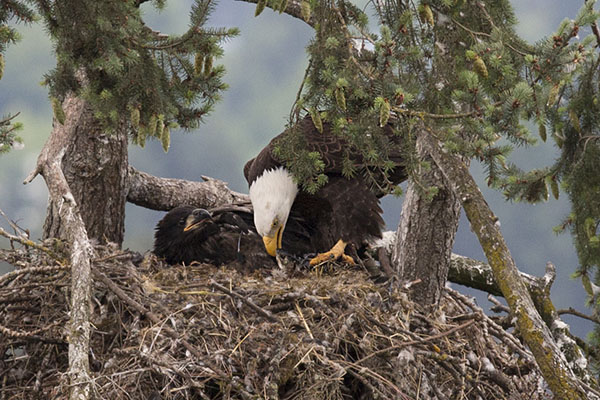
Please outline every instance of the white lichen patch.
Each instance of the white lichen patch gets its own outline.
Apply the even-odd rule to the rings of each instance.
[[[482,359],[483,369],[488,372],[492,372],[495,371],[495,367],[487,357],[483,357]]]

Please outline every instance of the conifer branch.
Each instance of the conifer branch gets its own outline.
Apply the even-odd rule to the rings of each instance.
[[[459,119],[473,117],[478,116],[482,113],[480,110],[476,110],[469,112],[460,113],[452,114],[440,114],[430,113],[423,111],[418,111],[396,107],[392,107],[392,111],[396,113],[413,117],[417,117],[423,119],[432,119],[436,120],[453,119]],[[503,103],[502,102],[498,102],[494,103],[495,108]]]
[[[475,37],[479,36],[483,36],[487,38],[491,37],[490,33],[484,32],[474,31],[458,21],[454,18],[450,18],[453,23],[462,29],[470,34]]]
[[[312,17],[307,21],[303,18],[301,7],[301,2],[297,0],[288,0],[287,5],[283,12],[293,17],[301,20],[306,23],[312,27],[314,27],[315,23],[314,17]],[[237,1],[241,1],[256,4],[260,1],[258,0],[234,0]],[[273,8],[272,4],[267,4],[267,6],[275,11],[280,11]]]
[[[450,18],[453,23],[459,27],[475,37],[480,36],[487,37],[485,38],[490,38],[492,35],[486,32],[481,32],[472,30],[463,24],[462,24],[454,18]],[[509,43],[503,43],[505,45],[516,53],[522,56],[528,55],[529,54],[517,49]],[[486,14],[492,26],[494,25],[489,14],[485,11],[485,7],[480,7]]]
[[[228,32],[217,33],[211,32],[207,32],[201,29],[203,22],[203,18],[199,18],[184,34],[180,36],[178,40],[172,40],[170,35],[161,33],[161,32],[152,30],[148,27],[143,27],[156,36],[157,39],[162,42],[167,42],[166,44],[160,45],[141,44],[132,38],[130,40],[137,45],[143,48],[153,50],[167,50],[179,47],[191,39],[196,35],[201,34],[206,34],[216,36],[228,36]],[[208,12],[211,6],[211,0],[207,0],[205,7],[205,12]]]
[[[198,34],[202,34],[220,37],[228,37],[230,34],[226,32],[207,32],[200,29],[200,25],[197,24],[193,26],[178,39],[171,41],[170,35],[155,31],[151,32],[157,36],[157,41],[166,42],[166,44],[160,45],[154,45],[142,43],[138,43],[133,37],[129,39],[136,45],[142,48],[153,50],[162,51],[176,48],[184,44]]]
[[[349,45],[353,43],[352,38],[348,29],[348,27],[344,17],[338,7],[332,4],[332,8],[336,13],[338,19],[343,28],[344,35]],[[352,62],[359,70],[364,76],[370,80],[374,80],[376,78],[369,71],[364,68],[350,51],[349,58]]]
[[[57,24],[56,18],[53,17],[52,6],[51,2],[48,0],[36,0],[36,4],[37,3],[39,8],[42,12],[44,16],[51,31],[55,28],[56,28]]]
[[[0,126],[2,125],[6,125],[12,120],[17,117],[20,113],[21,112],[18,112],[13,115],[3,118],[5,119],[0,120]]]

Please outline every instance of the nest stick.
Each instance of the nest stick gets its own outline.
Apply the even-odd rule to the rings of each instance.
[[[299,306],[298,302],[296,302],[295,305],[296,308],[305,328],[309,334],[312,340],[313,339],[314,341],[314,337],[309,326],[308,325],[305,319],[301,309]]]
[[[36,266],[28,267],[8,272],[0,277],[0,284],[9,280],[11,280],[17,276],[29,273],[45,273],[58,271],[63,270],[69,270],[71,266],[65,265],[58,265],[54,266]]]
[[[49,248],[39,244],[25,237],[10,234],[2,228],[0,226],[0,235],[5,237],[11,241],[15,241],[29,247],[31,247],[44,252],[54,259],[58,261],[62,261],[62,258],[57,255],[51,250]]]
[[[235,292],[228,289],[222,285],[211,279],[210,285],[216,289],[232,297],[236,298],[240,300],[245,304],[264,317],[273,322],[277,322],[279,320],[269,312],[256,305],[256,304],[249,299]]]

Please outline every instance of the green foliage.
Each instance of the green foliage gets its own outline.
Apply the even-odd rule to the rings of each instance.
[[[6,25],[9,21],[21,23],[30,23],[36,20],[36,16],[31,8],[19,2],[2,2],[0,5],[0,81],[4,75],[5,61],[4,54],[8,46],[17,42],[20,38],[18,32],[13,28]],[[20,122],[14,122],[14,118],[19,114],[14,115],[7,115],[0,119],[0,154],[8,152],[13,148],[22,146],[23,142],[21,138],[16,133],[24,128]]]
[[[495,2],[484,10],[479,7],[469,7],[461,2],[428,1],[419,3],[395,1],[382,3],[375,9],[380,20],[379,33],[370,32],[366,14],[348,2],[341,0],[332,2],[310,2],[316,34],[308,49],[311,61],[304,83],[304,88],[293,113],[297,120],[308,111],[315,121],[316,110],[321,111],[321,119],[330,123],[335,133],[345,139],[364,161],[363,165],[344,169],[348,177],[360,170],[370,172],[377,170],[376,174],[367,173],[367,178],[373,178],[372,184],[385,187],[385,174],[391,170],[387,156],[389,143],[381,139],[384,130],[376,129],[390,123],[398,134],[409,137],[414,128],[424,121],[434,132],[446,132],[453,149],[469,157],[477,157],[487,164],[491,184],[498,180],[510,146],[497,146],[498,138],[505,137],[516,144],[529,144],[534,140],[521,122],[522,118],[533,113],[535,103],[533,91],[526,80],[524,55],[530,50],[513,32],[514,17],[507,1]],[[297,150],[282,149],[282,159],[291,161],[289,167],[298,170],[299,181],[315,181],[318,171],[301,158]],[[406,154],[409,170],[417,170],[416,157]],[[456,130],[457,114],[465,113],[460,132]],[[447,118],[428,119],[427,114],[447,115]],[[407,146],[408,153],[415,151]]]
[[[237,29],[207,28],[205,24],[214,6],[211,0],[196,0],[191,8],[189,29],[181,35],[168,35],[154,31],[145,25],[136,1],[95,1],[65,0],[67,1],[33,2],[37,7],[54,43],[57,60],[56,68],[45,76],[45,82],[48,86],[56,118],[62,117],[58,105],[68,91],[75,91],[90,103],[100,124],[108,131],[127,124],[130,129],[133,142],[143,146],[149,136],[162,141],[164,149],[168,147],[163,127],[174,123],[187,129],[196,128],[227,86],[222,81],[224,67],[213,65],[213,60],[222,55],[221,42],[237,34]],[[164,6],[165,1],[153,1],[153,5],[159,9]]]
[[[581,278],[590,300],[595,306],[595,314],[600,313],[600,309],[590,289],[590,277],[596,276],[596,283],[600,283],[600,176],[600,105],[600,63],[598,51],[599,36],[590,35],[581,39],[576,36],[598,20],[599,15],[594,9],[594,2],[590,1],[585,3],[575,19],[563,21],[555,33],[537,45],[534,53],[526,57],[529,89],[533,92],[528,95],[524,91],[518,96],[529,96],[534,106],[533,110],[523,114],[522,118],[532,119],[539,124],[539,134],[542,139],[552,138],[561,153],[554,164],[543,169],[524,172],[513,166],[505,171],[505,178],[501,185],[508,198],[532,202],[547,201],[550,192],[557,199],[561,188],[567,193],[572,205],[572,212],[556,230],[562,231],[568,228],[572,233],[580,263],[575,276]]]
[[[9,116],[3,117],[0,121],[0,154],[5,153],[9,151],[14,147],[19,148],[23,143],[22,139],[17,135],[18,131],[22,130],[23,126],[20,122],[13,123],[12,121],[15,116]]]

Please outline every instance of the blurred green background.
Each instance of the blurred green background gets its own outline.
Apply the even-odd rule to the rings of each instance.
[[[145,149],[130,145],[130,164],[141,170],[159,176],[199,180],[201,174],[225,180],[233,190],[248,193],[242,170],[244,163],[258,152],[269,140],[283,129],[307,64],[305,48],[312,36],[312,29],[299,20],[266,9],[258,18],[254,17],[255,5],[230,0],[219,3],[210,21],[211,26],[237,26],[242,34],[224,45],[225,56],[217,62],[226,66],[225,80],[230,86],[214,111],[196,132],[173,131],[170,151],[166,155],[157,141],[148,142]],[[36,159],[51,129],[51,110],[45,88],[39,85],[44,73],[54,66],[52,46],[42,26],[17,26],[23,40],[7,50],[4,77],[0,82],[0,114],[22,112],[17,120],[24,123],[25,127],[21,134],[26,146],[0,157],[0,208],[22,227],[30,230],[32,238],[39,239],[46,210],[47,192],[43,179],[39,177],[24,187],[21,182],[34,167]],[[471,169],[492,209],[499,217],[505,237],[516,263],[522,271],[535,275],[543,275],[546,262],[551,260],[558,268],[558,276],[551,295],[557,308],[573,307],[585,312],[585,294],[579,281],[570,280],[569,276],[578,264],[571,238],[568,234],[557,236],[551,231],[570,210],[566,196],[537,205],[507,203],[500,194],[485,187],[481,165],[474,163]],[[528,41],[534,42],[553,32],[564,18],[573,18],[584,1],[544,0],[512,1],[519,20],[518,32]],[[154,226],[164,213],[128,205],[124,246],[142,252],[152,248]],[[143,7],[145,20],[154,29],[169,33],[186,30],[191,1],[168,1],[166,9],[159,13],[146,3]],[[525,169],[552,162],[556,149],[548,143],[532,149],[514,151],[512,160]],[[470,231],[468,222],[463,215],[453,251],[462,255],[485,260],[476,238]],[[383,202],[388,230],[395,230],[399,221],[402,199],[387,197]],[[592,326],[580,319],[564,316],[576,335],[584,336]],[[485,295],[462,287],[460,290],[476,296],[481,305],[486,306]],[[0,266],[0,273],[8,269],[8,265]],[[0,246],[7,246],[6,240],[0,239]]]

